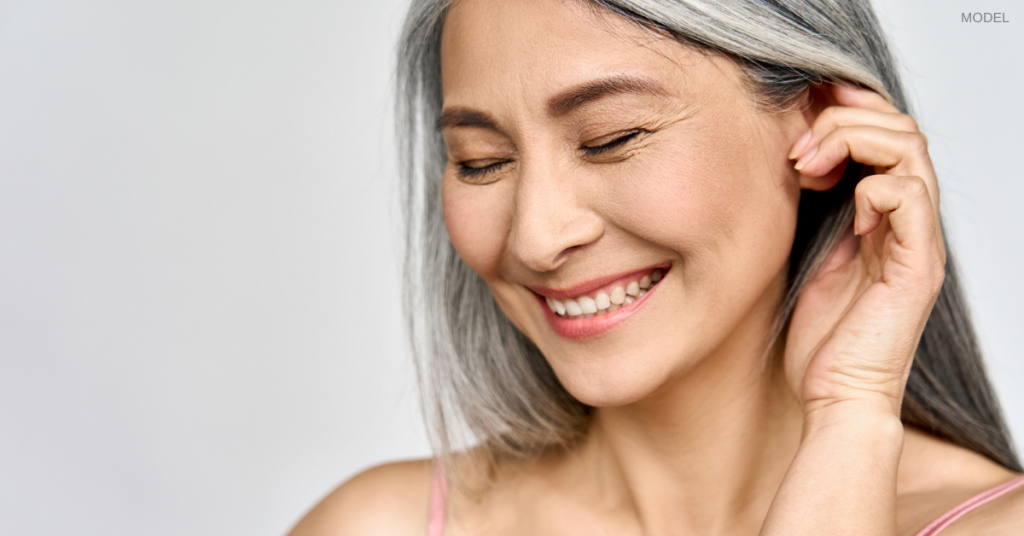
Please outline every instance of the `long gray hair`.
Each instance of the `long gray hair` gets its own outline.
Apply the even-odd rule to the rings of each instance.
[[[456,451],[477,441],[487,460],[526,460],[554,445],[568,445],[587,432],[591,411],[563,388],[540,351],[505,317],[483,281],[461,261],[448,238],[442,214],[440,184],[447,156],[437,124],[442,105],[440,38],[450,0],[413,0],[399,44],[397,72],[397,125],[400,142],[402,204],[405,218],[404,305],[409,337],[417,367],[424,410],[434,447],[444,462]],[[848,81],[878,92],[904,113],[910,113],[892,54],[868,0],[578,0],[705,51],[727,55],[741,68],[759,104],[780,109],[793,103],[812,83]],[[923,333],[908,382],[902,412],[903,421],[981,454],[1009,469],[1022,471],[993,390],[987,378],[950,247],[947,243],[946,278]],[[784,331],[800,293],[853,219],[852,189],[867,172],[865,166],[851,162],[838,186],[826,192],[802,192],[786,295],[779,309],[777,327],[769,339],[772,345]]]

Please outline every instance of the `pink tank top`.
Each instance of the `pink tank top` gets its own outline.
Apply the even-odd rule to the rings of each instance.
[[[944,529],[968,513],[983,505],[1024,485],[1024,475],[978,494],[945,513],[916,534],[916,536],[936,536]],[[442,466],[438,463],[435,467],[431,490],[430,508],[428,522],[427,536],[443,536],[445,524],[446,504],[448,488]]]

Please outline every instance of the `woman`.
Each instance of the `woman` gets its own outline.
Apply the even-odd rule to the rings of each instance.
[[[885,42],[867,2],[771,2],[494,0],[416,1],[406,24],[399,72],[404,115],[409,246],[407,308],[440,457],[373,468],[344,484],[301,521],[292,534],[872,534],[1019,534],[1024,528],[1024,478],[983,368],[940,226],[938,188],[924,139],[910,115]]]

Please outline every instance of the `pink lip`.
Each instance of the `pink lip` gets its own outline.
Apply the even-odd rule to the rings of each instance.
[[[628,280],[636,275],[653,272],[656,268],[664,270],[667,278],[669,263],[593,280],[565,289],[552,289],[545,287],[528,286],[534,293],[539,305],[552,328],[560,336],[571,339],[583,339],[597,336],[608,331],[625,321],[642,307],[650,296],[660,288],[664,279],[632,303],[624,306],[615,311],[592,317],[571,319],[558,316],[547,306],[545,298],[562,299],[577,297],[622,280]]]
[[[662,269],[666,274],[670,266],[669,262],[640,269],[597,278],[569,287],[558,289],[536,285],[527,285],[525,286],[540,296],[555,299],[562,299],[575,298],[621,281],[626,281],[635,277],[639,279],[643,275],[647,275],[658,269]]]

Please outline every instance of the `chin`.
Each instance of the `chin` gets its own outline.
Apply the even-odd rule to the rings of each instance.
[[[603,357],[585,356],[548,359],[561,383],[572,396],[584,404],[601,408],[625,406],[640,401],[657,392],[675,376],[674,372],[686,367],[686,363],[695,361],[678,355],[670,356],[648,349]]]

